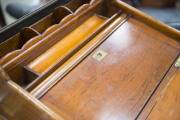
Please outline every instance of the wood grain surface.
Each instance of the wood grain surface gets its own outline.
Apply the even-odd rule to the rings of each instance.
[[[170,38],[132,18],[126,22],[114,33],[91,54],[85,59],[75,68],[40,99],[43,103],[60,115],[67,115],[71,117],[71,119],[83,120],[100,119],[107,120],[112,119],[114,120],[135,119],[137,115],[154,89],[172,64],[178,55],[179,54],[179,50],[166,42],[171,39]],[[91,57],[99,50],[104,50],[108,55],[100,62]]]
[[[174,63],[171,68],[166,75],[164,79],[162,79],[162,81],[159,85],[156,90],[151,97],[145,106],[142,110],[137,117],[137,120],[145,120],[151,111],[155,104],[156,104],[157,100],[163,91],[164,89],[167,85],[176,71],[177,71],[177,67],[175,67]]]
[[[180,118],[180,88],[179,89],[180,81],[180,69],[178,69],[178,70],[170,82],[167,87],[162,93],[162,94],[157,101],[157,103],[150,114],[148,118],[148,120],[161,120],[159,119],[166,120],[179,120]]]
[[[76,29],[61,40],[55,45],[48,50],[36,59],[29,64],[28,67],[35,71],[39,73],[42,73],[51,66],[53,65],[70,51],[74,48],[84,40],[86,39],[96,30],[107,20],[103,18],[98,16],[94,15],[77,28]]]

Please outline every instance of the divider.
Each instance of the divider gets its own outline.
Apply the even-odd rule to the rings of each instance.
[[[35,79],[39,77],[40,74],[37,73],[33,71],[25,66],[23,67],[24,75],[24,82],[22,87],[25,87],[29,84]]]
[[[56,8],[55,9],[53,13],[54,20],[56,24],[57,24],[65,17],[70,14],[73,14],[73,12],[68,8],[64,6],[60,6]]]
[[[28,41],[29,40],[34,37],[39,35],[40,36],[42,35],[37,31],[34,29],[29,27],[25,27],[25,29],[24,27],[20,34],[24,40]]]

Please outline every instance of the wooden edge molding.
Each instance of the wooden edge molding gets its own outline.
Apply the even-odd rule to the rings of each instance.
[[[127,13],[131,15],[135,18],[152,27],[169,36],[177,40],[180,40],[180,31],[176,30],[176,29],[169,26],[161,22],[146,14],[135,8],[134,8],[131,6],[125,3],[120,0],[113,0],[113,3],[121,9]]]
[[[116,30],[125,22],[128,18],[126,14],[123,14],[117,18],[109,25],[95,37],[87,44],[83,47],[76,53],[66,62],[54,72],[46,79],[42,82],[35,88],[30,92],[34,97],[39,98],[43,95],[49,90],[58,82],[68,73],[76,66],[87,56],[98,46],[104,41]]]

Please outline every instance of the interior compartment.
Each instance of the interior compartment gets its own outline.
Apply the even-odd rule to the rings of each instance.
[[[36,38],[37,36],[34,37],[35,40],[30,41],[23,46],[24,51],[23,51],[18,55],[15,54],[11,56],[9,57],[7,63],[3,65],[3,67],[6,71],[13,81],[22,86],[26,88],[24,89],[30,90],[36,86],[33,85],[38,85],[39,83],[36,84],[36,80],[40,82],[53,72],[55,70],[64,62],[69,58],[84,45],[97,34],[101,31],[103,27],[94,31],[94,32],[89,34],[86,38],[86,42],[83,42],[74,49],[67,55],[63,56],[63,58],[56,61],[55,64],[50,65],[48,69],[46,69],[45,73],[41,72],[39,73],[27,67],[29,63],[30,63],[34,60],[40,56],[50,48],[61,40],[66,36],[77,28],[84,22],[96,14],[101,18],[109,19],[110,18],[116,13],[119,11],[114,9],[109,9],[110,5],[102,6],[107,2],[99,1],[94,2],[96,0],[91,0],[93,1],[93,5],[87,9],[80,8],[81,12],[77,12],[78,14],[77,16],[65,25],[63,26],[69,26],[62,29],[63,30],[59,29],[54,32],[54,30],[50,30],[54,33],[44,38],[42,33],[46,29],[42,30],[38,29],[38,25],[42,24],[42,26],[47,22],[44,22],[49,20],[50,23],[52,23],[52,19],[49,15],[40,21],[39,22],[39,23],[28,29],[26,31],[32,31],[37,30],[39,32],[35,32],[33,33],[38,33],[39,38]],[[55,10],[54,14],[58,14],[62,10],[68,9],[63,7],[59,7]],[[70,12],[64,17],[59,24],[60,26],[62,22],[63,19],[67,19],[63,21],[65,23],[64,21],[70,20],[66,17],[70,15]],[[81,1],[79,5],[77,6],[82,6],[83,2]],[[108,11],[109,12],[104,12],[106,6]],[[103,24],[99,26],[104,26],[107,24],[103,23]],[[26,73],[29,78],[24,76]],[[83,1],[89,3],[90,1]],[[29,76],[30,73],[33,77]],[[24,36],[26,32],[23,33]],[[79,9],[77,7],[77,9],[75,11]],[[70,27],[70,29],[67,28]]]

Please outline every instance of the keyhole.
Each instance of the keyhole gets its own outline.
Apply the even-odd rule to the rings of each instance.
[[[102,57],[102,54],[100,53],[97,54],[98,57]]]

